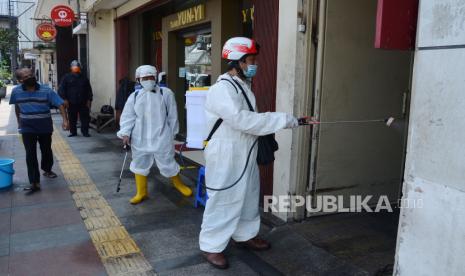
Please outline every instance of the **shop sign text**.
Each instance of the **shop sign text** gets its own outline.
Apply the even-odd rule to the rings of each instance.
[[[162,32],[160,31],[155,31],[152,35],[154,41],[158,41],[162,40],[163,36],[162,37]]]
[[[58,5],[53,8],[50,16],[55,25],[59,26],[60,27],[67,27],[72,26],[73,22],[74,22],[75,16],[74,11],[69,6],[63,5]]]
[[[255,7],[253,6],[249,8],[247,8],[242,10],[243,22],[244,23],[248,23],[252,21],[253,23],[254,19],[254,11]]]
[[[194,23],[202,20],[205,19],[205,5],[201,4],[203,5],[198,5],[194,7],[181,11],[177,13],[177,18],[174,20],[170,21],[170,25],[171,29],[180,27]]]
[[[44,41],[51,41],[56,38],[57,32],[57,31],[55,27],[50,23],[40,23],[36,28],[36,33],[39,38]]]

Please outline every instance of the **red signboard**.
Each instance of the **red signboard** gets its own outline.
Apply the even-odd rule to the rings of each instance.
[[[43,40],[44,41],[51,41],[56,38],[57,32],[57,31],[53,24],[49,23],[40,23],[36,28],[36,33],[39,39]]]
[[[63,5],[58,5],[53,8],[51,12],[51,17],[54,24],[60,27],[68,27],[72,25],[75,18],[75,16],[74,12],[70,7]]]
[[[410,50],[414,49],[415,45],[416,31],[418,11],[418,6],[419,0],[378,0],[378,4],[376,28],[375,48],[394,50]]]

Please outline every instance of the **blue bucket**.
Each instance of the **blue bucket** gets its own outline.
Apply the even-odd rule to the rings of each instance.
[[[13,168],[13,164],[15,163],[15,160],[11,159],[4,159],[0,158],[0,189],[2,189],[9,188],[12,184],[13,176],[15,172]]]

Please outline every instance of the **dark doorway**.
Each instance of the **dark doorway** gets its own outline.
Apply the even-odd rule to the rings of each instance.
[[[57,79],[59,84],[64,75],[69,72],[70,64],[72,60],[78,59],[77,42],[77,37],[73,35],[71,27],[57,27],[56,48],[56,55],[57,61],[56,59],[57,69]]]

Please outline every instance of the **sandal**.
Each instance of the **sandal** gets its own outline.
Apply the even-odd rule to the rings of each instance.
[[[23,189],[23,190],[27,192],[26,194],[29,195],[41,190],[40,185],[41,184],[31,184],[30,186]]]
[[[44,171],[43,176],[50,178],[56,178],[57,176],[58,175],[51,171],[49,172],[45,172]]]

